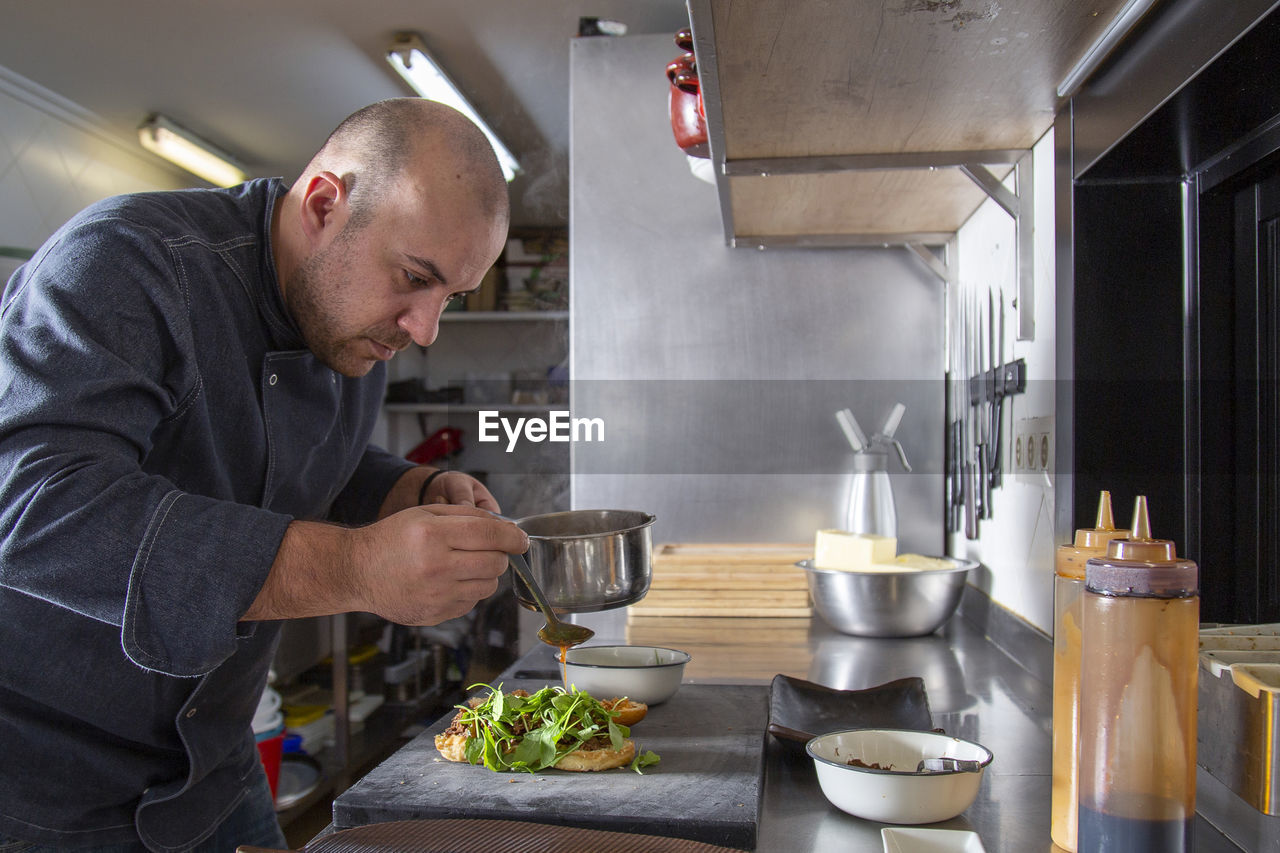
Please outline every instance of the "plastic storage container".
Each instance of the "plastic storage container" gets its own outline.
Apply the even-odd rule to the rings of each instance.
[[[1104,556],[1111,540],[1129,537],[1130,530],[1115,528],[1110,492],[1102,490],[1098,502],[1095,527],[1077,529],[1072,544],[1060,546],[1055,555],[1052,756],[1051,836],[1056,845],[1072,853],[1077,851],[1078,743],[1080,700],[1081,598],[1084,590],[1086,563],[1090,558]]]
[[[306,705],[302,706],[284,706],[284,722],[287,733],[301,737],[300,751],[313,755],[333,745],[335,734],[335,723],[331,709],[326,705]]]
[[[284,734],[283,715],[281,709],[281,698],[279,693],[268,685],[261,696],[252,724],[256,745],[269,782],[271,793],[274,799],[277,790]]]
[[[271,794],[274,799],[277,795],[283,747],[284,731],[282,727],[273,734],[268,735],[260,734],[255,735],[256,744],[260,758],[268,779]]]
[[[1214,723],[1198,728],[1197,763],[1252,807],[1269,816],[1280,817],[1280,623],[1257,625],[1231,625],[1201,626],[1200,634],[1199,716]]]
[[[1088,559],[1082,606],[1080,748],[1078,824],[1078,849],[1092,853],[1190,853],[1195,806],[1198,632],[1199,628],[1198,566],[1193,561],[1177,558],[1173,541],[1151,538],[1144,497],[1138,497],[1131,539],[1112,539],[1105,557]]]

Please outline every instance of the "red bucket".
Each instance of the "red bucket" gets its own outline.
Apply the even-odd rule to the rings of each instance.
[[[257,748],[268,779],[273,800],[276,797],[280,770],[284,734],[283,730],[279,730],[276,734],[257,741]]]

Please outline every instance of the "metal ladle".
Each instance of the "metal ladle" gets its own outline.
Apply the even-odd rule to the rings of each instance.
[[[584,626],[563,622],[556,616],[538,585],[533,578],[532,573],[522,554],[509,554],[509,561],[513,570],[528,589],[545,618],[547,624],[538,631],[539,639],[551,646],[566,648],[578,645],[594,636],[594,631]]]

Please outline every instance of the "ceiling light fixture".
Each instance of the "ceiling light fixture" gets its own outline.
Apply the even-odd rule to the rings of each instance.
[[[479,127],[488,139],[498,159],[506,179],[509,183],[521,171],[519,163],[511,152],[476,111],[443,70],[427,52],[424,43],[418,35],[411,33],[399,33],[395,38],[386,56],[388,62],[420,97],[448,105],[463,113]]]
[[[246,171],[228,155],[163,116],[152,115],[139,128],[139,137],[143,147],[213,184],[228,187],[241,183],[247,179]]]

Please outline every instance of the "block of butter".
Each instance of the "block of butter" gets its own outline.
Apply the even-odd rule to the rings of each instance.
[[[903,553],[886,562],[877,563],[855,570],[860,571],[879,573],[891,573],[895,572],[904,573],[952,568],[952,564],[942,558],[928,557],[912,553]]]
[[[896,556],[893,561],[896,565],[913,570],[925,570],[948,569],[953,568],[954,564],[946,559],[935,557],[930,557],[912,553],[904,553]]]
[[[872,567],[876,564],[894,563],[897,544],[896,537],[857,533],[836,529],[822,529],[816,533],[814,564],[817,568],[851,571],[875,571],[880,569]]]

